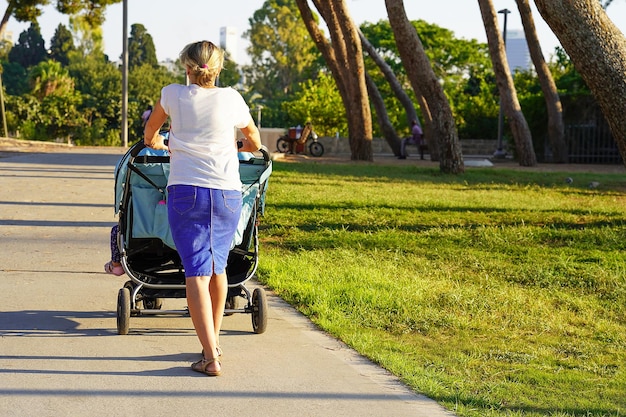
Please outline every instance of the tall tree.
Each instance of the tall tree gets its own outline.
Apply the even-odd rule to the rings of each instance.
[[[74,89],[74,82],[67,71],[58,61],[49,60],[40,62],[40,63],[32,67],[29,73],[29,82],[32,94],[41,101],[46,97],[52,95],[64,95],[73,93]]]
[[[375,110],[377,120],[380,126],[381,131],[391,149],[396,156],[401,156],[401,141],[394,127],[391,123],[385,105],[382,95],[373,80],[366,71],[365,75],[369,96]]]
[[[281,110],[290,115],[296,120],[311,122],[316,133],[322,136],[334,136],[341,132],[347,132],[348,128],[345,112],[339,111],[343,106],[343,102],[341,97],[337,90],[336,82],[332,76],[327,72],[321,72],[317,78],[306,81],[300,85],[299,92],[293,99],[283,102],[281,106]],[[249,103],[255,103],[251,99]]]
[[[106,6],[120,2],[121,0],[84,0],[80,1],[72,0],[57,0],[56,7],[59,12],[68,15],[76,14],[82,12],[87,20],[93,25],[99,25],[103,23],[104,19],[104,13]],[[9,20],[13,16],[17,21],[24,22],[31,22],[36,23],[38,18],[42,13],[42,7],[50,4],[50,0],[8,0],[6,9],[0,22],[0,38],[2,38],[7,26]]]
[[[227,51],[225,54],[224,67],[219,76],[219,85],[223,87],[228,86],[235,88],[239,87],[241,82],[241,73],[239,67],[235,61],[231,59],[229,54]]]
[[[571,0],[566,2],[559,0],[535,0],[538,10],[557,37],[595,97],[609,125],[623,160],[626,161],[626,119],[623,114],[626,106],[626,38],[609,18],[599,2],[595,0]]]
[[[252,93],[261,97],[257,100],[265,109],[264,114],[265,125],[282,126],[288,122],[280,108],[280,103],[291,98],[298,90],[298,85],[307,80],[316,78],[320,69],[320,55],[299,16],[295,0],[266,0],[261,8],[255,11],[249,20],[250,28],[242,35],[251,41],[247,51],[253,65],[244,66],[247,84],[252,88]],[[302,124],[306,121],[300,120],[294,122]]]
[[[408,19],[402,0],[385,0],[388,17],[402,61],[404,67],[409,77],[416,96],[423,95],[428,107],[422,107],[423,118],[432,120],[430,132],[431,142],[436,141],[439,149],[440,163],[440,170],[445,173],[457,174],[464,172],[464,165],[457,131],[449,103],[427,57],[417,32]]]
[[[545,100],[548,116],[548,134],[553,156],[553,162],[562,163],[568,162],[568,149],[565,140],[562,104],[552,75],[543,55],[536,30],[534,20],[528,0],[516,0],[517,5],[521,18],[531,58],[534,65]]]
[[[70,59],[75,56],[79,59],[83,59],[88,56],[92,56],[98,59],[107,60],[104,52],[102,27],[99,23],[95,23],[83,15],[75,14],[70,17],[70,28],[74,37],[77,41],[76,48],[77,54],[70,54]]]
[[[326,23],[330,36],[330,43],[326,38],[314,19],[313,14],[306,0],[296,0],[302,17],[310,34],[324,58],[335,80],[347,114],[349,139],[351,151],[351,160],[373,161],[372,140],[372,121],[366,82],[361,42],[357,28],[351,18],[343,0],[313,0],[313,3]]]
[[[475,40],[457,39],[451,30],[421,20],[411,21],[418,34],[434,73],[441,83],[452,110],[459,138],[472,138],[495,137],[497,126],[496,122],[498,108],[497,95],[493,93],[495,83],[487,44]],[[366,38],[385,61],[399,80],[404,91],[410,90],[406,71],[403,67],[389,22],[387,20],[374,23],[365,23],[360,26]],[[391,98],[395,95],[372,67],[368,66],[370,73],[383,93],[388,109],[398,108]],[[423,126],[426,138],[432,137],[430,130],[430,121],[427,117],[427,105],[422,95],[412,98],[421,109]],[[402,117],[397,109],[389,114],[398,127],[406,121],[406,114]],[[432,140],[428,145],[432,161],[439,161],[436,141]]]
[[[73,36],[70,30],[62,24],[59,24],[51,40],[50,47],[50,58],[60,63],[64,66],[69,66],[69,55],[76,49],[74,43]]]
[[[417,113],[412,101],[391,68],[379,54],[361,31],[359,31],[363,48],[381,71],[385,79],[389,85],[395,96],[405,109],[407,117],[407,124],[409,127],[413,120],[418,120]],[[384,136],[395,155],[400,156],[400,140],[395,129],[393,129],[384,105],[384,101],[374,81],[366,72],[367,80],[368,90],[376,111],[378,121]]]
[[[131,25],[131,29],[130,36],[128,40],[129,70],[131,70],[142,65],[149,65],[153,67],[158,67],[158,62],[155,48],[152,36],[148,33],[146,28],[141,24],[136,23]]]
[[[503,111],[507,117],[516,148],[518,161],[521,166],[535,166],[537,161],[532,142],[530,130],[519,103],[508,63],[503,39],[498,28],[497,17],[492,0],[478,0],[489,46],[490,52]]]
[[[2,81],[8,95],[19,96],[28,92],[27,70],[20,64],[15,62],[2,63]]]
[[[117,140],[108,144],[119,146],[121,142],[120,136],[121,106],[121,73],[115,64],[106,61],[100,56],[90,55],[82,56],[72,57],[69,69],[70,74],[75,81],[75,90],[81,93],[83,99],[80,109],[85,121],[81,134],[85,144],[96,144],[99,139],[103,139],[109,132],[115,136]]]
[[[23,68],[28,68],[46,59],[47,53],[44,43],[43,37],[41,35],[39,25],[36,23],[31,23],[28,29],[20,34],[18,41],[9,53],[8,58],[10,62],[19,63]]]

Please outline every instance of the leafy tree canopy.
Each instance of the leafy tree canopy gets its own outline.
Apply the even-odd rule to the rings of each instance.
[[[131,32],[128,42],[129,64],[129,70],[145,65],[149,65],[153,67],[158,67],[158,62],[154,43],[151,35],[147,31],[145,27],[141,24],[133,24],[131,27]]]
[[[32,67],[29,73],[29,83],[31,87],[31,93],[41,101],[46,97],[53,95],[63,96],[74,92],[74,83],[66,69],[59,62],[51,60],[43,61]]]
[[[35,23],[31,23],[30,27],[25,31],[20,34],[18,41],[14,46],[9,53],[8,58],[10,62],[14,62],[20,64],[23,68],[28,68],[46,59],[47,55],[43,39],[41,35],[39,25]]]
[[[71,31],[67,27],[62,24],[59,24],[51,40],[50,49],[50,58],[60,63],[66,67],[69,63],[69,55],[76,49]]]
[[[487,45],[474,40],[457,39],[452,31],[421,20],[411,21],[418,34],[435,73],[442,83],[454,115],[460,138],[495,137],[497,125],[492,118],[497,117],[497,92]],[[360,30],[394,71],[398,79],[410,89],[389,22],[384,19],[376,23],[363,23]],[[385,99],[392,123],[404,126],[403,117],[394,110],[397,105],[383,78],[373,64],[369,63],[368,68]]]
[[[283,127],[286,121],[280,110],[280,103],[287,97],[296,92],[299,84],[304,81],[315,77],[322,65],[320,55],[309,35],[307,30],[301,19],[295,0],[266,0],[261,8],[257,10],[249,20],[250,29],[243,35],[251,41],[247,51],[253,64],[244,68],[247,82],[254,93],[260,95],[265,109],[264,118],[266,125]]]
[[[283,103],[282,107],[283,111],[289,115],[288,126],[304,125],[307,122],[311,122],[316,133],[323,136],[334,136],[337,132],[342,136],[347,136],[348,127],[345,112],[336,111],[344,106],[340,95],[337,90],[334,78],[329,74],[323,73],[315,80],[308,80],[302,83],[300,88],[301,92],[291,100]]]

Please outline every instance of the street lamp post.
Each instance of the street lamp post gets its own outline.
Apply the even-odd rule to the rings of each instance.
[[[5,106],[4,102],[3,87],[1,75],[2,74],[2,70],[0,70],[0,107],[2,114],[2,121],[4,136],[8,138],[8,132],[6,118]]]
[[[494,154],[494,158],[505,158],[506,152],[503,148],[503,118],[502,99],[502,95],[500,91],[499,107],[498,126],[498,139],[497,149]],[[507,17],[510,12],[507,8],[498,11],[498,13],[504,15],[503,40],[505,50],[506,52],[506,45],[507,23]]]
[[[122,69],[122,141],[124,147],[128,147],[128,70],[129,63],[128,40],[128,33],[127,29],[128,23],[128,0],[123,0],[123,38]]]
[[[259,104],[258,106],[257,104],[257,126],[260,130],[261,126],[261,119],[263,106]]]

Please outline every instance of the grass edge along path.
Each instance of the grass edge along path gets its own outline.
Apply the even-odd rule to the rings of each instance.
[[[494,168],[472,169],[460,176],[445,176],[435,169],[410,166],[376,166],[360,164],[300,164],[276,163],[269,184],[265,217],[261,220],[260,280],[323,329],[401,378],[409,387],[434,399],[461,416],[622,416],[626,414],[626,212],[626,179],[623,174],[613,174],[522,171]]]

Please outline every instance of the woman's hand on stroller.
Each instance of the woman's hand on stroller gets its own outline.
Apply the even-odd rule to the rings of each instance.
[[[150,148],[157,150],[168,150],[168,147],[166,143],[165,144],[166,139],[163,135],[157,134],[149,144],[147,140],[144,140],[145,145]]]

